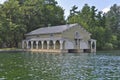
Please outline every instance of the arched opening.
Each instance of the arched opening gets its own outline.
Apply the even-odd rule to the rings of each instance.
[[[31,49],[31,41],[29,41],[28,44],[28,49]]]
[[[65,49],[65,42],[64,40],[62,45],[63,49]]]
[[[38,43],[38,49],[41,49],[42,48],[42,44],[40,40]]]
[[[53,41],[51,40],[50,39],[49,45],[49,49],[53,49],[54,47]]]
[[[78,31],[76,31],[74,35],[74,40],[76,49],[79,49],[80,47],[80,35]]]
[[[36,41],[33,41],[33,49],[36,49]]]
[[[56,49],[60,49],[60,43],[57,39],[56,44]]]
[[[44,49],[47,49],[47,41],[44,41]]]
[[[95,42],[92,42],[92,49],[95,49]]]

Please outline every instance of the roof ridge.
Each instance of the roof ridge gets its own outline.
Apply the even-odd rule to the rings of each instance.
[[[61,26],[70,25],[74,25],[72,24],[65,24],[63,25],[59,25],[47,27],[48,26],[39,28],[37,29],[48,28],[49,28]],[[77,24],[79,23],[75,23],[73,24]],[[36,28],[35,30],[37,30]],[[33,29],[33,31],[34,31],[34,30]]]
[[[73,23],[75,24],[65,24],[67,25],[67,29],[63,30],[65,31],[68,30],[73,27],[79,24],[77,23]],[[72,26],[70,28],[70,25],[74,25]]]
[[[70,24],[60,25],[48,27],[44,27],[36,29],[24,35],[30,35],[39,34],[43,34],[56,33],[60,33],[69,29],[74,26],[79,25],[76,23],[74,24]]]

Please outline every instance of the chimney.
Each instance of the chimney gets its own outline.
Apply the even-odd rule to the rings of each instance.
[[[48,27],[51,27],[51,24],[48,24]]]

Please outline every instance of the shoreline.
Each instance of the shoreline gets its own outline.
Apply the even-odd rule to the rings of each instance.
[[[24,52],[26,50],[22,49],[14,49],[8,48],[10,49],[0,49],[0,52]]]

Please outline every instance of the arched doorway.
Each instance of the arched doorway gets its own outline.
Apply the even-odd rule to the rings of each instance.
[[[95,49],[95,42],[92,42],[92,49]]]
[[[74,35],[75,48],[78,49],[80,49],[80,35],[78,31],[76,31]]]
[[[65,41],[63,41],[62,48],[65,49]]]
[[[44,45],[43,43],[44,46],[44,49],[47,49],[47,41],[44,41]]]
[[[56,49],[60,49],[60,43],[58,39],[56,42]]]
[[[31,41],[28,41],[28,49],[31,49]]]
[[[36,41],[33,41],[33,49],[36,49]]]
[[[38,43],[38,49],[41,49],[42,48],[42,44],[40,40]]]
[[[49,49],[53,49],[54,47],[53,41],[51,40],[50,39],[49,45]]]

